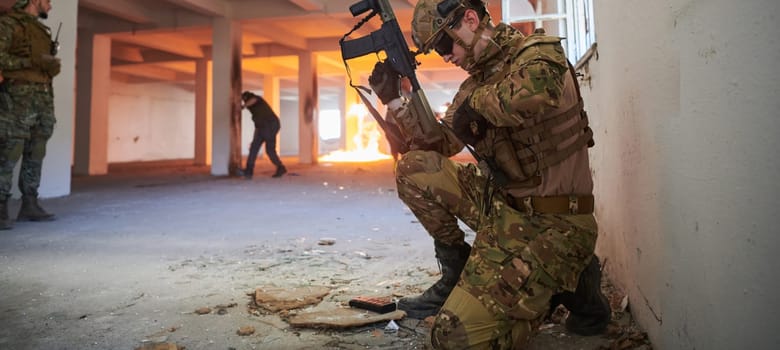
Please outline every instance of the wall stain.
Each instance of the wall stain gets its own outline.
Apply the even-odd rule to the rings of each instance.
[[[716,55],[717,51],[714,47],[710,46],[711,47],[704,48],[699,50],[698,55],[703,58],[705,59],[705,63],[711,63]]]

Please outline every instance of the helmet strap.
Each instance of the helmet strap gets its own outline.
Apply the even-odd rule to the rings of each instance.
[[[476,62],[474,50],[476,45],[482,37],[482,35],[486,28],[490,20],[489,16],[485,15],[482,19],[479,24],[475,32],[470,44],[466,44],[464,40],[454,32],[455,31],[448,27],[444,28],[445,32],[453,39],[453,43],[458,45],[464,48],[466,52],[464,69],[469,70]]]

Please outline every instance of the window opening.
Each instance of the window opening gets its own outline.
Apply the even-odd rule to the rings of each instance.
[[[579,61],[595,42],[595,37],[593,13],[593,0],[502,0],[503,22],[508,23],[528,36],[537,28],[543,28],[548,35],[559,36],[565,39],[562,43],[569,59],[573,63]]]

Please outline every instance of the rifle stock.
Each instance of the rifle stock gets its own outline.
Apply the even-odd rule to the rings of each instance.
[[[370,10],[373,12],[364,21],[376,14],[380,16],[383,23],[379,29],[364,37],[346,40],[346,36],[340,40],[343,61],[369,54],[385,51],[387,58],[385,63],[389,63],[401,76],[409,79],[412,87],[412,96],[409,104],[415,116],[419,119],[420,127],[426,142],[432,143],[442,138],[437,128],[437,123],[426,96],[420,85],[415,73],[417,66],[415,55],[409,48],[388,0],[363,0],[349,7],[353,17]],[[361,22],[356,29],[365,22]]]

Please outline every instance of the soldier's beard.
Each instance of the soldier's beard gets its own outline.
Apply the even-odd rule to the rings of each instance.
[[[48,17],[48,13],[44,11],[39,11],[38,17],[42,19],[47,19]]]

